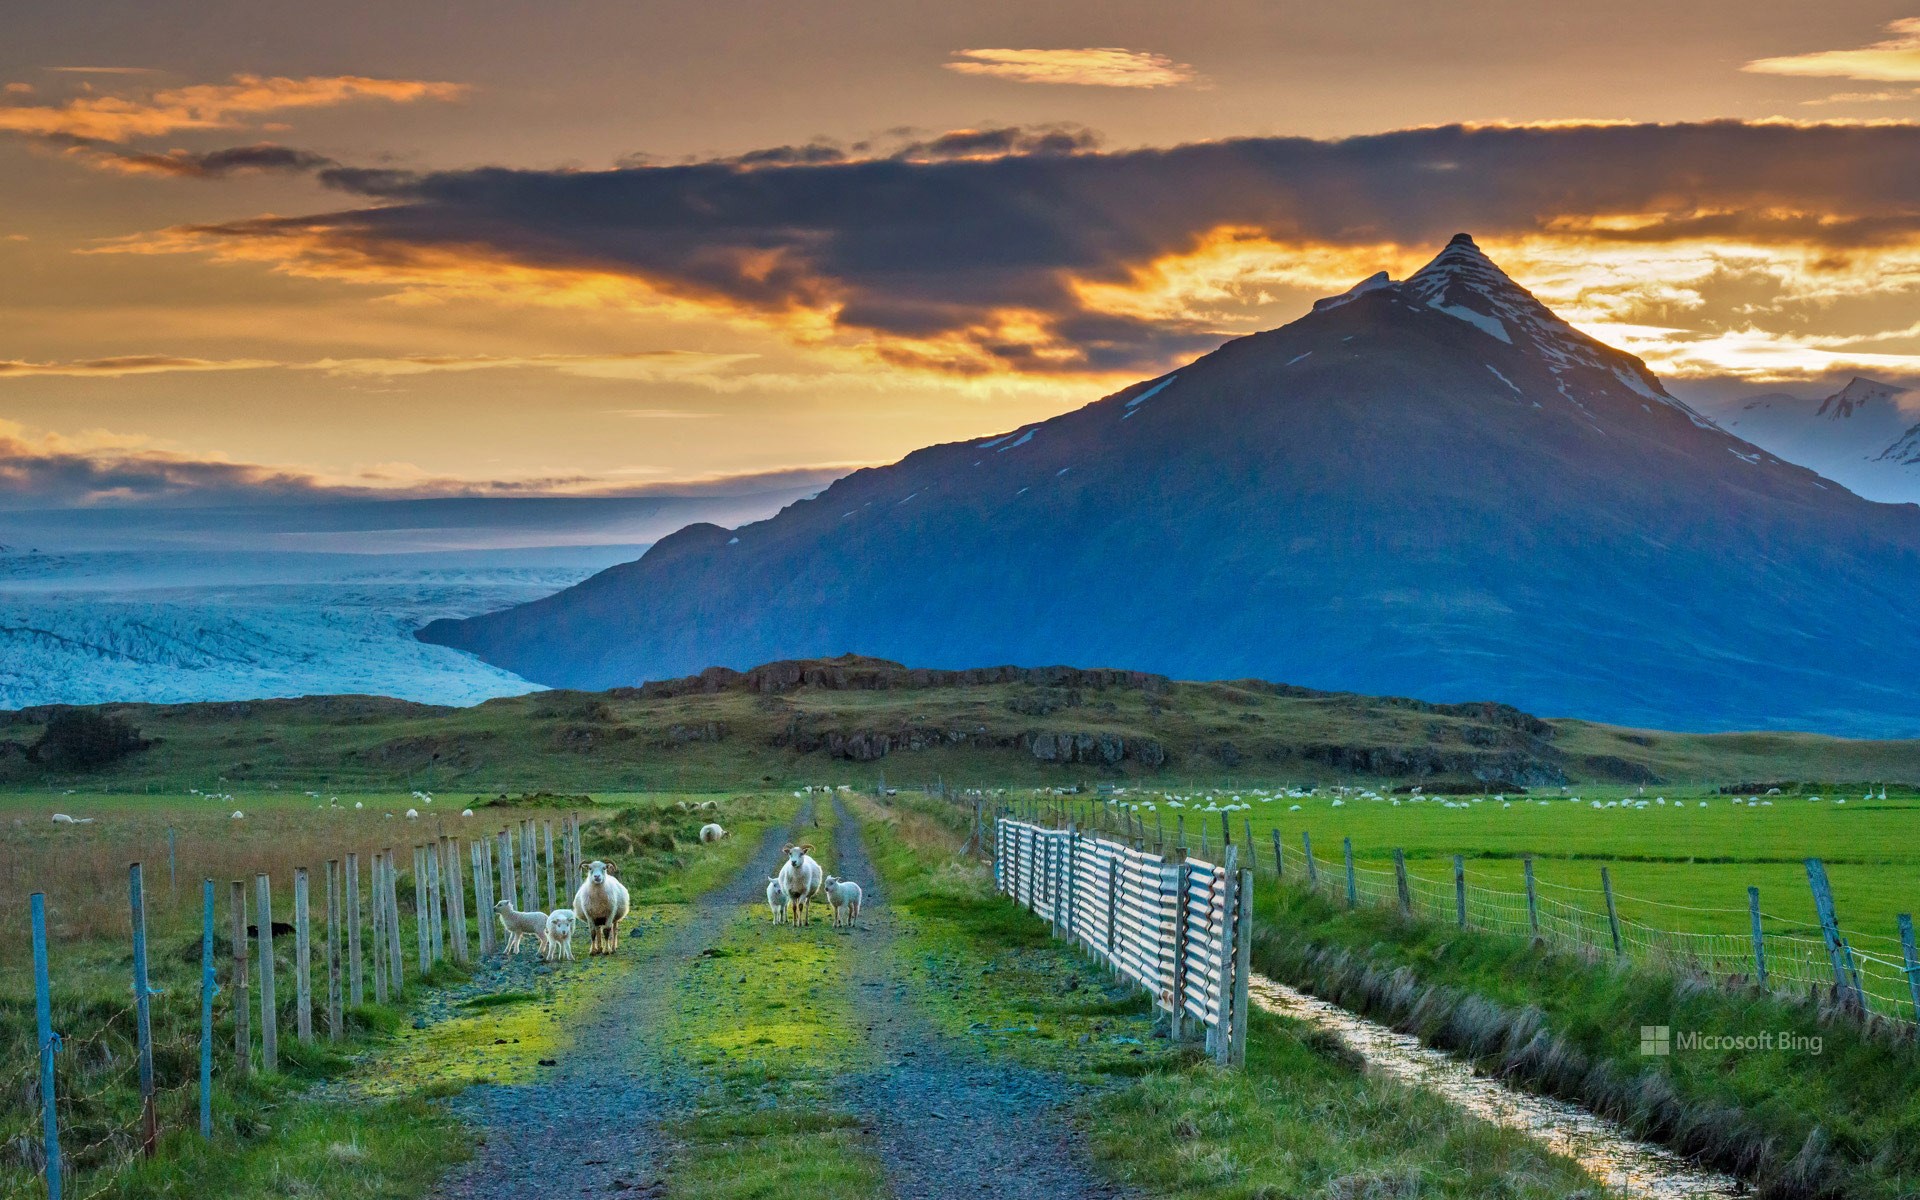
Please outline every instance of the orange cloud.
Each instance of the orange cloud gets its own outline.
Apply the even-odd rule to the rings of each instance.
[[[1869,81],[1905,82],[1920,81],[1920,18],[1903,18],[1888,23],[1887,29],[1893,36],[1857,49],[1831,50],[1752,60],[1742,69],[1751,72],[1804,77],[1835,77]]]
[[[944,67],[957,73],[1006,79],[1014,82],[1129,88],[1155,88],[1188,84],[1196,78],[1192,67],[1159,54],[1113,47],[1069,49],[1019,49],[991,48],[958,50]]]
[[[98,95],[79,96],[59,104],[0,104],[0,130],[39,137],[114,143],[186,130],[242,128],[248,118],[286,110],[334,106],[365,100],[406,103],[422,100],[454,100],[467,93],[465,84],[343,76],[293,78],[237,75],[230,83],[193,85],[156,91],[142,98]]]

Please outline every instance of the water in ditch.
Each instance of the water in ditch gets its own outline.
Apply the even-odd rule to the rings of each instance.
[[[1651,1200],[1694,1200],[1705,1197],[1738,1197],[1750,1192],[1734,1177],[1702,1169],[1664,1148],[1635,1139],[1622,1126],[1574,1105],[1519,1090],[1476,1072],[1470,1065],[1420,1043],[1417,1039],[1255,973],[1249,983],[1249,998],[1262,1008],[1332,1033],[1382,1074],[1437,1093],[1466,1112],[1501,1126],[1520,1130],[1550,1150],[1576,1161],[1597,1181],[1619,1194]]]

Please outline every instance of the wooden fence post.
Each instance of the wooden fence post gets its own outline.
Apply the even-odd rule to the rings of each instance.
[[[383,894],[382,898],[387,910],[390,935],[388,948],[390,957],[389,970],[390,983],[396,1000],[404,993],[404,954],[399,934],[400,916],[398,905],[397,872],[393,847],[388,847],[383,850],[386,866]]]
[[[311,1045],[313,1041],[309,909],[309,875],[307,867],[295,868],[294,888],[296,999],[296,1034],[301,1045]]]
[[[444,919],[444,885],[439,867],[439,857],[436,845],[430,842],[422,846],[427,881],[428,913],[430,928],[430,943],[433,960],[436,964],[446,960]]]
[[[230,898],[230,931],[232,1009],[234,1017],[235,1055],[234,1067],[237,1076],[244,1078],[250,1070],[249,944],[248,940],[245,885],[241,880],[231,881]]]
[[[1176,814],[1176,839],[1177,849],[1184,855],[1188,848],[1184,825],[1184,814]]]
[[[1394,853],[1397,892],[1400,910],[1403,916],[1411,916],[1412,910],[1411,893],[1404,852],[1402,848],[1395,848]]]
[[[1309,890],[1317,889],[1318,881],[1317,866],[1313,855],[1310,831],[1302,830],[1302,836],[1303,852],[1306,863],[1306,867]]]
[[[413,873],[413,896],[415,904],[415,916],[417,951],[420,975],[424,976],[432,970],[430,931],[425,873],[420,846],[413,847],[415,869]]]
[[[1345,873],[1346,896],[1348,907],[1352,909],[1357,907],[1357,881],[1351,837],[1343,837],[1343,854]]]
[[[1523,857],[1524,874],[1530,931],[1532,940],[1537,943],[1541,940],[1533,855],[1529,854]]]
[[[1756,982],[1760,988],[1766,988],[1768,983],[1766,957],[1764,945],[1763,928],[1758,886],[1749,886],[1748,891],[1751,933]]]
[[[1901,912],[1897,917],[1897,927],[1903,951],[1904,964],[1915,1021],[1920,1024],[1920,954],[1916,950],[1915,930],[1911,914]]]
[[[1622,936],[1611,882],[1609,868],[1602,866],[1601,871],[1604,897],[1610,928],[1613,947],[1616,957],[1624,955]]]
[[[385,854],[376,850],[367,864],[367,926],[369,930],[369,949],[372,953],[372,998],[384,1005],[391,990],[388,986],[388,953],[386,947],[394,937],[394,925],[386,919],[386,902],[384,892],[389,864]]]
[[[548,912],[557,911],[557,895],[558,889],[555,873],[554,831],[551,820],[543,821],[543,830]]]
[[[139,1084],[142,1099],[141,1116],[143,1155],[151,1159],[157,1151],[158,1134],[151,1022],[151,996],[155,994],[150,985],[148,974],[146,919],[142,865],[135,861],[129,867],[129,893],[132,934],[133,968]]]
[[[348,989],[348,1005],[357,1008],[365,1002],[361,940],[361,916],[359,854],[351,851],[344,858],[347,932]]]
[[[61,1200],[63,1177],[56,1108],[54,1056],[61,1042],[52,1027],[48,944],[44,893],[35,892],[30,895],[33,958],[36,998],[36,1029],[37,1033],[45,1181],[49,1200]]]
[[[1237,847],[1230,844],[1225,847],[1222,864],[1215,869],[1223,887],[1219,950],[1218,1006],[1215,1015],[1215,1060],[1223,1066],[1230,1062],[1232,1050],[1231,1039],[1234,993],[1232,965],[1237,960],[1237,902],[1239,881]]]
[[[1223,810],[1219,813],[1222,829],[1223,848],[1232,844],[1230,825],[1230,815]]]
[[[256,904],[256,942],[259,954],[259,988],[261,1023],[262,1069],[269,1074],[278,1072],[277,1041],[277,999],[275,987],[275,958],[272,934],[272,903],[270,877],[265,873],[257,873],[255,878]]]
[[[340,1041],[343,1035],[342,1018],[341,951],[340,943],[342,907],[340,894],[339,859],[327,860],[327,948],[328,994],[327,1007],[328,1037],[330,1041]]]
[[[1860,986],[1850,947],[1841,936],[1827,874],[1822,861],[1816,858],[1808,858],[1806,868],[1835,981],[1835,994],[1840,1003],[1863,1014],[1865,1010],[1863,990]]]
[[[1463,857],[1456,854],[1453,858],[1454,877],[1456,898],[1456,915],[1458,928],[1464,929],[1468,926],[1467,897]]]
[[[1183,1039],[1185,1018],[1189,896],[1191,869],[1183,850],[1176,850],[1176,896],[1173,939],[1172,1002],[1169,1031],[1170,1040],[1176,1044]]]
[[[521,852],[522,888],[524,907],[527,911],[536,911],[539,903],[537,869],[535,854],[535,842],[534,823],[531,818],[522,820],[520,848]]]
[[[485,877],[486,848],[484,841],[473,841],[468,846],[474,885],[474,903],[477,928],[478,952],[483,958],[491,954],[492,948],[491,896]]]
[[[1276,826],[1271,833],[1276,879],[1284,878],[1284,863],[1280,830]]]
[[[215,885],[210,877],[203,880],[202,956],[199,1103],[200,1131],[204,1139],[212,1136],[213,999],[218,990],[214,944],[215,922]]]
[[[1230,1065],[1244,1066],[1248,1039],[1250,958],[1253,929],[1253,893],[1254,873],[1252,869],[1241,869],[1237,892],[1237,921],[1235,966],[1233,977],[1233,1035]]]

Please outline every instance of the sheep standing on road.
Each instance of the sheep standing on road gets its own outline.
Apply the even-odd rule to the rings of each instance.
[[[859,884],[849,880],[840,880],[829,874],[824,880],[824,890],[833,912],[833,925],[837,927],[843,924],[851,926],[859,913],[863,898],[862,890]]]
[[[786,919],[786,898],[783,886],[778,876],[768,877],[765,896],[775,924],[784,924]]]
[[[556,962],[562,959],[573,961],[571,937],[576,916],[569,908],[555,911],[548,916],[545,934],[542,944],[542,957],[549,962]]]
[[[808,924],[810,898],[820,890],[824,876],[821,866],[811,856],[811,844],[791,845],[786,848],[787,860],[781,867],[778,878],[794,924],[804,926]]]
[[[522,912],[514,909],[509,901],[504,899],[495,904],[494,909],[506,933],[504,953],[510,956],[517,953],[524,939],[530,936],[535,939],[536,948],[543,948],[547,931],[548,919],[546,914],[538,912]]]
[[[572,907],[577,917],[588,924],[590,931],[590,955],[613,954],[619,946],[618,925],[629,913],[630,901],[627,889],[614,877],[612,865],[596,859],[584,867],[584,879],[574,897]]]
[[[699,832],[699,840],[703,843],[716,843],[731,835],[720,824],[711,822],[702,826]]]

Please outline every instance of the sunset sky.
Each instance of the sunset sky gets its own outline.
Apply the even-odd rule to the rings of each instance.
[[[771,3],[764,0],[292,4],[236,0],[34,3],[9,9],[0,74],[0,506],[293,497],[366,489],[410,494],[634,491],[866,464],[1060,412],[1251,331],[1283,323],[1374,270],[1411,271],[1458,229],[1586,331],[1643,356],[1680,390],[1780,384],[1807,393],[1845,373],[1920,376],[1920,8],[1857,1],[1380,3]]]

